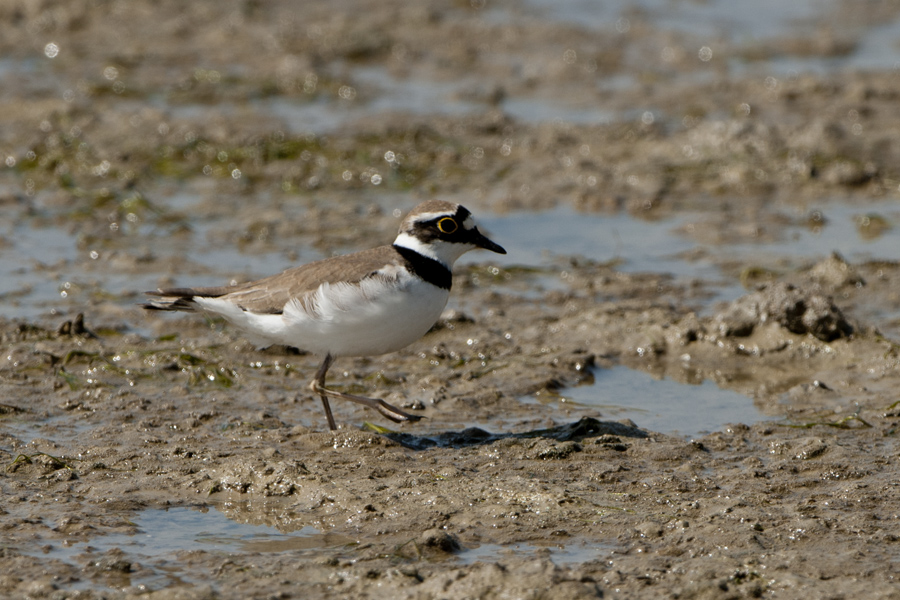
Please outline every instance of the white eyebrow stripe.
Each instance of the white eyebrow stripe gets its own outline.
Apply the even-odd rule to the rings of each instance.
[[[418,223],[425,222],[435,219],[439,217],[453,217],[455,214],[444,212],[432,212],[430,213],[422,213],[414,217],[413,221]]]

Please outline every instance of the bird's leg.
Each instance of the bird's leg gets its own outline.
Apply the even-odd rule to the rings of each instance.
[[[334,360],[330,353],[326,355],[310,387],[313,391],[319,393],[325,411],[329,426],[332,431],[337,429],[327,396],[323,392],[325,379],[327,372]]]
[[[378,411],[385,417],[395,422],[414,421],[421,420],[421,416],[410,414],[381,400],[343,393],[324,387],[326,372],[334,361],[334,357],[328,354],[322,364],[315,378],[310,385],[310,389],[321,397],[329,422],[329,426],[332,430],[336,429],[328,400],[328,396],[358,403]]]

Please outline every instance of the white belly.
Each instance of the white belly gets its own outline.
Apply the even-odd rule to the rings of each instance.
[[[360,356],[377,355],[398,350],[421,338],[439,318],[449,298],[449,291],[430,284],[414,277],[403,277],[393,280],[374,278],[365,280],[362,286],[345,284],[324,284],[310,297],[301,302],[296,300],[289,302],[281,315],[263,315],[246,312],[223,300],[207,298],[195,298],[195,302],[206,310],[221,315],[250,334],[251,339],[262,346],[278,343],[300,348],[320,355],[329,353],[335,356]]]

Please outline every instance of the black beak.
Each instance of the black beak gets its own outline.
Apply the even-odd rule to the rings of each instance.
[[[476,227],[471,230],[471,241],[476,247],[488,250],[500,254],[507,254],[506,250],[502,247],[489,239],[479,232]]]

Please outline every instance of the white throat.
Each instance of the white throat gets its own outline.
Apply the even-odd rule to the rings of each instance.
[[[424,243],[419,239],[405,232],[400,232],[394,242],[394,245],[400,246],[414,251],[422,255],[433,259],[450,268],[460,256],[466,252],[475,248],[475,246],[469,244],[453,243],[437,240],[430,243]]]

